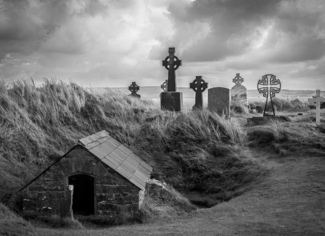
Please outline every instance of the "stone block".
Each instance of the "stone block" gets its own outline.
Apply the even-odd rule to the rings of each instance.
[[[161,104],[161,108],[162,110],[177,111],[182,111],[183,103],[183,97],[182,93],[178,92],[163,92],[160,94]]]
[[[82,171],[83,172],[89,174],[93,174],[94,170],[95,167],[96,169],[96,165],[97,165],[95,160],[87,160],[87,162],[86,162]]]
[[[107,168],[101,163],[103,162],[98,162],[96,166],[95,166],[93,170],[93,174],[97,176],[101,176],[105,175],[106,171]]]
[[[60,166],[62,170],[65,175],[68,175],[72,173],[71,170],[70,164],[69,163],[67,159],[66,158],[62,158],[59,163],[60,163]]]
[[[211,112],[215,112],[220,115],[220,116],[224,114],[228,117],[229,117],[230,111],[230,92],[228,88],[218,87],[214,87],[216,88],[212,88],[208,89],[208,108]]]

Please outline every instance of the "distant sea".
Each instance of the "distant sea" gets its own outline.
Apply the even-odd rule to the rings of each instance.
[[[284,99],[293,100],[297,98],[303,101],[307,101],[307,99],[315,95],[315,90],[292,90],[282,89],[280,93],[275,96]],[[151,100],[158,105],[160,102],[160,94],[163,90],[159,87],[155,86],[149,86],[145,87],[141,86],[138,92],[142,98],[146,98]],[[184,106],[189,108],[194,105],[195,94],[193,90],[185,87],[181,87],[176,90],[183,93],[183,102]],[[259,94],[257,90],[247,90],[248,101],[255,101],[266,100],[261,94]],[[119,91],[123,93],[130,94],[130,92],[127,87],[121,88],[102,88],[104,87],[99,88],[97,87],[92,89],[98,92],[104,92],[111,89],[115,91]],[[207,106],[207,89],[203,94],[204,106]],[[321,96],[325,96],[325,91],[321,91]]]

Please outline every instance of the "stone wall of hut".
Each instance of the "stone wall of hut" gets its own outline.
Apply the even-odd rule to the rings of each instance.
[[[95,214],[113,216],[118,213],[122,212],[131,214],[137,212],[139,208],[139,193],[140,189],[138,188],[122,176],[102,162],[87,150],[80,146],[76,146],[75,148],[43,174],[29,185],[23,192],[23,212],[35,213],[39,214],[50,215],[54,214],[63,216],[69,214],[70,200],[71,191],[68,188],[68,177],[75,174],[85,174],[94,177],[94,182],[95,188],[94,192],[95,206]]]

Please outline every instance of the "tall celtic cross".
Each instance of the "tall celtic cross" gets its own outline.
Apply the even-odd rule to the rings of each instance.
[[[272,109],[273,115],[274,116],[275,116],[275,112],[273,104],[272,98],[274,98],[276,93],[279,93],[281,90],[281,83],[279,79],[276,79],[276,76],[271,74],[267,74],[261,77],[263,78],[259,80],[257,84],[257,86],[258,92],[262,94],[266,99],[266,101],[263,116],[265,116],[270,115],[266,113],[268,101],[270,98],[270,104]]]
[[[135,83],[137,82],[132,82],[132,83],[129,87],[129,89],[131,92],[130,96],[139,97],[141,96],[138,94],[137,95],[137,91],[139,91],[140,87]]]
[[[241,84],[244,80],[240,75],[240,73],[236,73],[236,75],[234,79],[233,77],[233,81],[237,86],[237,84]]]
[[[193,109],[202,109],[203,105],[203,94],[202,94],[208,86],[208,82],[207,84],[202,78],[202,76],[196,76],[196,79],[191,83],[190,84],[190,88],[193,89],[196,94],[195,97],[195,104],[193,107]]]
[[[162,66],[164,66],[168,71],[168,77],[167,90],[168,92],[172,92],[176,91],[176,79],[175,72],[181,64],[181,60],[180,60],[174,55],[175,53],[175,49],[174,47],[170,47],[168,53],[169,51],[169,56],[166,57],[165,60],[162,61]]]

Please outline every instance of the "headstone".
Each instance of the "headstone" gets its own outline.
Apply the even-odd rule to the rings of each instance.
[[[131,96],[139,98],[142,97],[138,94],[137,93],[140,89],[140,87],[135,83],[137,82],[132,82],[132,83],[129,87],[130,92],[131,90],[131,94],[128,96]]]
[[[168,87],[167,83],[168,85],[168,80],[165,80],[161,85],[161,89],[164,89],[162,90],[166,92]]]
[[[192,110],[198,109],[202,110],[203,104],[203,93],[208,86],[208,82],[207,84],[202,78],[202,76],[196,76],[196,79],[191,83],[190,84],[190,88],[193,89],[196,94],[195,95],[195,104],[192,109],[194,109]]]
[[[235,77],[234,79],[233,77],[233,81],[235,84],[236,85],[232,87],[231,92],[231,100],[234,102],[238,102],[246,106],[248,106],[247,95],[247,88],[241,84],[244,80],[245,79],[241,77],[239,73],[237,73]]]
[[[228,88],[218,87],[214,87],[216,88],[212,88],[208,89],[208,108],[209,110],[217,113],[221,116],[222,115],[226,115],[228,118],[230,114],[230,91]]]
[[[273,104],[272,98],[275,97],[275,94],[280,92],[281,90],[281,83],[279,79],[276,79],[276,76],[271,74],[267,74],[261,77],[263,78],[259,80],[257,84],[257,86],[258,92],[263,94],[263,98],[264,96],[266,99],[265,107],[264,109],[263,116],[275,116],[275,112]],[[268,102],[272,110],[272,114],[268,113],[267,114]]]
[[[168,72],[167,91],[163,92],[160,94],[161,102],[161,109],[165,110],[176,111],[181,111],[182,109],[183,98],[182,93],[178,92],[176,92],[176,77],[175,72],[181,64],[181,60],[180,60],[174,55],[175,53],[175,48],[173,47],[169,49],[169,56],[168,56],[162,61],[162,65],[168,70]]]

